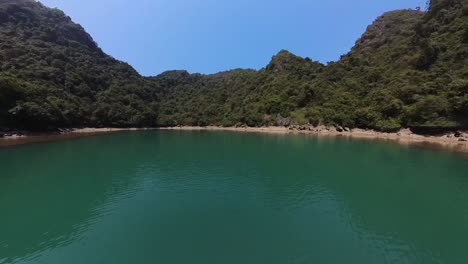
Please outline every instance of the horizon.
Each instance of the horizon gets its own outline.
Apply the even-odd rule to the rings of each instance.
[[[88,0],[71,0],[67,1],[53,0],[38,0],[45,5],[62,10],[85,29],[104,52],[117,59],[127,63],[144,76],[154,76],[170,70],[185,70],[191,73],[212,74],[237,69],[251,69],[258,70],[266,66],[271,58],[281,50],[286,50],[298,56],[307,57],[325,64],[339,60],[341,56],[349,52],[357,40],[374,20],[385,12],[402,9],[424,8],[426,0],[397,0],[390,3],[376,3],[370,0],[359,0],[352,3],[344,3],[340,0],[332,0],[326,3],[312,3],[302,0],[294,0],[285,6],[278,0],[270,1],[262,0],[252,4],[246,0],[218,3],[213,0],[207,0],[200,4],[193,0],[157,1],[143,0],[130,4],[123,0],[114,1],[106,0],[95,2]]]

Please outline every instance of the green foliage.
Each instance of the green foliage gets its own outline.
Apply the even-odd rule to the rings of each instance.
[[[8,111],[9,109],[15,106],[17,100],[21,98],[23,93],[23,89],[21,85],[15,78],[9,77],[0,77],[0,125],[7,125],[9,116]]]
[[[103,53],[82,27],[74,23],[60,10],[47,8],[38,2],[30,0],[5,0],[0,2],[0,76],[10,76],[0,78],[0,125],[39,129],[52,127],[87,126],[111,125],[116,126],[140,126],[157,123],[157,110],[143,106],[154,102],[157,96],[153,87],[128,65],[118,61]],[[122,104],[114,103],[106,106],[106,97],[112,97],[114,101],[126,102]],[[93,112],[101,112],[103,120],[97,119]],[[107,106],[110,111],[102,113]]]
[[[455,122],[447,118],[450,110],[450,106],[446,98],[439,96],[430,96],[424,97],[419,100],[408,108],[409,125],[414,126],[427,126],[436,127],[441,126],[450,128],[455,126]]]
[[[399,121],[394,119],[387,119],[383,120],[380,120],[376,122],[375,128],[380,131],[387,132],[395,132],[401,129],[402,126],[401,125]]]
[[[300,110],[295,111],[291,113],[291,115],[292,123],[298,125],[304,125],[308,124],[310,120],[307,117],[307,113],[304,109],[300,109]]]
[[[59,10],[47,8],[34,0],[5,0],[0,3],[0,126],[21,127],[33,129],[80,126],[138,127],[142,126],[209,125],[231,126],[242,125],[254,126],[300,124],[332,124],[350,127],[371,128],[383,131],[395,131],[403,127],[445,129],[468,127],[468,9],[467,0],[432,0],[426,13],[416,10],[400,10],[386,13],[374,21],[352,49],[338,61],[325,66],[308,58],[302,58],[284,50],[275,55],[266,67],[258,71],[237,69],[210,75],[190,74],[185,71],[169,71],[154,77],[142,77],[130,66],[105,54],[85,31]]]

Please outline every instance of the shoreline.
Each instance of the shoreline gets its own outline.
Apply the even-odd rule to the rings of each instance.
[[[159,128],[71,128],[67,129],[58,129],[57,131],[49,132],[26,132],[22,131],[8,132],[7,134],[0,138],[0,148],[5,147],[9,147],[28,144],[33,143],[48,142],[92,136],[101,135],[126,131],[135,131],[152,130],[156,130]]]
[[[181,126],[179,127],[143,128],[76,128],[59,130],[58,132],[28,133],[19,135],[12,132],[11,136],[0,137],[0,147],[20,145],[37,142],[43,142],[97,135],[126,131],[166,130],[179,131],[222,131],[279,134],[296,134],[309,135],[323,137],[330,137],[371,140],[376,140],[397,143],[401,145],[415,145],[468,154],[468,131],[453,132],[449,132],[437,135],[426,135],[416,134],[407,129],[403,129],[398,132],[392,133],[379,132],[373,130],[340,128],[321,126],[316,127],[302,126],[278,127],[279,126],[262,127],[230,127],[208,126],[204,127],[194,126]]]
[[[179,127],[173,127],[159,128],[159,130],[192,131],[221,131],[244,132],[258,133],[277,134],[308,135],[320,137],[345,138],[353,139],[372,140],[395,143],[407,146],[411,145],[424,147],[428,148],[455,152],[468,154],[468,131],[454,132],[449,132],[438,135],[426,135],[416,134],[407,129],[403,129],[398,132],[390,133],[380,132],[372,130],[360,129],[354,129],[338,131],[335,127],[327,127],[323,126],[315,127],[300,126],[284,127],[273,126],[269,127],[225,127],[209,126],[205,127],[189,126],[183,126]]]

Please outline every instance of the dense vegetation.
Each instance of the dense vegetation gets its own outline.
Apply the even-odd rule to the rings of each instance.
[[[87,33],[60,10],[47,8],[38,2],[30,0],[0,0],[0,7],[0,122],[9,126],[32,128],[41,128],[79,126],[147,126],[156,125],[157,115],[155,104],[156,99],[153,88],[130,66],[114,59],[102,52]]]
[[[131,67],[104,54],[88,34],[61,11],[48,8],[33,0],[0,0],[0,126],[33,129],[79,126],[111,126],[116,127],[139,126],[208,125],[232,126],[244,124],[250,126],[304,124],[333,124],[351,127],[373,128],[384,131],[395,131],[404,126],[423,131],[468,128],[468,0],[432,0],[427,11],[401,10],[385,13],[370,26],[349,53],[336,62],[326,65],[282,51],[275,55],[267,66],[259,71],[238,69],[213,75],[191,74],[185,71],[170,71],[154,77],[143,78]]]

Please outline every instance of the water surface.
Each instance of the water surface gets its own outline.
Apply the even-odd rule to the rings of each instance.
[[[468,157],[445,152],[426,150],[385,143],[294,135],[266,135],[228,132],[140,131],[115,134],[0,149],[0,263],[40,264],[157,263],[173,264],[255,263],[468,263]]]

